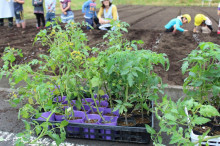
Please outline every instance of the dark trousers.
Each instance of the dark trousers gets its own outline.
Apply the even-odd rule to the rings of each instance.
[[[171,27],[171,28],[165,30],[165,32],[173,32],[174,28],[175,27]]]
[[[213,31],[212,25],[207,25],[208,28],[212,31]]]
[[[9,27],[13,27],[13,17],[9,17],[11,18],[8,18]],[[4,18],[1,18],[0,21],[0,26],[4,26]]]
[[[41,20],[44,28],[45,26],[45,21],[44,14],[36,13],[35,13],[37,21],[38,27],[42,26],[41,25]]]
[[[89,19],[86,18],[85,21],[90,25],[93,27],[95,22],[96,25],[96,29],[97,28],[100,26],[99,19],[96,17]],[[87,26],[88,31],[90,29],[92,28],[89,26]]]

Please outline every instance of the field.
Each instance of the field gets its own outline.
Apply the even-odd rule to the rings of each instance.
[[[198,43],[202,41],[208,42],[210,41],[214,43],[220,44],[219,40],[220,36],[216,34],[218,19],[219,19],[216,13],[216,9],[209,7],[189,7],[149,6],[144,6],[120,5],[118,9],[120,20],[124,21],[130,24],[129,31],[125,36],[130,40],[143,40],[144,44],[140,47],[144,49],[149,49],[159,53],[165,53],[168,55],[170,62],[170,68],[168,72],[161,72],[161,67],[156,67],[156,72],[162,77],[164,82],[173,85],[182,85],[184,77],[181,72],[182,59],[186,57],[192,50],[197,48]],[[47,53],[48,48],[43,47],[39,44],[35,44],[33,47],[33,41],[36,35],[40,31],[35,28],[36,23],[36,19],[27,20],[27,29],[23,30],[15,28],[15,27],[11,30],[5,26],[0,28],[1,35],[0,38],[0,54],[2,54],[5,47],[10,46],[15,48],[22,49],[24,54],[24,59],[15,61],[18,64],[23,63],[29,61],[34,58],[37,58],[38,55],[42,53]],[[214,32],[209,35],[205,34],[199,34],[194,37],[192,31],[193,27],[193,21],[189,24],[188,24],[183,27],[191,31],[183,34],[182,33],[178,33],[174,35],[164,32],[164,25],[171,19],[179,15],[185,13],[190,13],[192,18],[198,13],[202,13],[208,16],[212,20],[213,24]],[[88,37],[89,41],[88,45],[92,47],[103,41],[102,36],[106,33],[98,30],[94,30],[91,32],[89,32],[83,28]],[[80,10],[74,11],[75,15],[75,21],[80,22],[85,21]],[[0,62],[0,66],[2,66],[4,62]]]
[[[170,62],[170,69],[166,72],[159,65],[154,69],[162,78],[164,83],[168,83],[170,85],[182,85],[185,77],[181,74],[182,59],[186,57],[192,50],[196,49],[200,42],[212,42],[220,45],[220,36],[216,32],[219,18],[216,13],[217,8],[209,7],[202,7],[194,6],[190,7],[156,6],[132,5],[118,5],[118,10],[121,22],[122,20],[130,24],[128,32],[123,35],[129,40],[143,40],[144,44],[141,45],[139,49],[151,50],[160,53],[166,53]],[[47,54],[49,48],[38,43],[33,45],[34,38],[39,31],[35,28],[36,24],[36,19],[27,19],[27,27],[25,30],[19,29],[15,27],[10,29],[6,26],[0,28],[1,35],[0,36],[0,58],[4,52],[4,48],[9,46],[16,49],[22,49],[24,57],[15,61],[16,64],[22,64],[37,58],[39,54]],[[11,95],[0,89],[0,98],[2,102],[0,104],[0,124],[0,133],[0,145],[14,145],[14,140],[12,137],[13,133],[17,133],[22,131],[25,129],[23,123],[20,119],[17,119],[17,114],[21,105],[13,109],[8,102]],[[186,13],[190,14],[192,18],[198,13],[202,13],[208,16],[212,20],[214,31],[210,34],[192,34],[193,26],[193,19],[190,24],[184,25],[183,28],[188,29],[190,32],[173,34],[164,32],[164,25],[171,19],[176,17],[181,14],[185,14]],[[88,45],[93,47],[104,41],[102,36],[107,32],[98,30],[88,31],[84,28],[82,28],[87,35],[89,40]],[[69,142],[82,145],[115,145],[124,146],[130,145],[135,146],[140,144],[115,143],[111,142],[74,139],[67,139]],[[75,13],[75,22],[82,22],[84,19],[80,9],[73,12]],[[169,136],[163,136],[164,144],[169,145]],[[155,121],[155,129],[158,130],[158,121]],[[0,62],[0,67],[4,66],[2,60]],[[37,71],[37,65],[33,68]],[[1,133],[5,131],[10,133]],[[5,142],[1,138],[5,138]]]
[[[112,2],[117,5],[146,5],[163,6],[201,6],[201,0],[162,0],[164,1],[158,0],[121,0],[116,0]],[[32,5],[32,1],[30,0],[26,0],[24,6],[24,15],[26,19],[35,18],[33,11],[34,7]],[[81,10],[83,4],[86,0],[75,0],[71,2],[71,9],[76,10]],[[55,0],[57,1],[56,8],[56,14],[61,14],[60,5],[59,0]],[[218,0],[212,0],[211,6],[216,7],[218,6]],[[98,9],[101,5],[100,4],[100,0],[96,0],[97,6]],[[208,2],[205,2],[205,6],[208,6]]]

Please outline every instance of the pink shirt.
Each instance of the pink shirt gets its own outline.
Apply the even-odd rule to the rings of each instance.
[[[64,9],[68,6],[68,2],[71,2],[71,0],[65,0],[61,1],[61,2],[63,10]],[[70,7],[67,11],[71,10],[71,9]]]

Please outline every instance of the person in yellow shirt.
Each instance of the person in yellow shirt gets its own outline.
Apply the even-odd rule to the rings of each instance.
[[[111,29],[111,25],[110,22],[112,19],[116,21],[117,20],[119,20],[118,12],[117,11],[117,7],[114,5],[112,3],[113,0],[101,0],[99,1],[103,4],[102,5],[99,11],[97,16],[99,20],[99,22],[101,25],[99,28],[99,29],[104,30],[109,30]],[[104,17],[101,16],[103,15]],[[112,29],[114,29],[113,27]]]

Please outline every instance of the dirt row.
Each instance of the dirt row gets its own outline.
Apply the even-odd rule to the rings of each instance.
[[[170,62],[170,68],[168,72],[164,72],[164,71],[161,67],[157,67],[156,72],[162,77],[164,82],[173,85],[182,85],[185,77],[181,72],[182,59],[186,57],[192,50],[197,48],[198,43],[193,36],[192,30],[193,28],[193,20],[194,16],[198,13],[203,13],[211,19],[213,23],[214,32],[209,35],[204,34],[200,34],[196,36],[200,41],[210,41],[215,43],[220,44],[220,35],[217,35],[216,33],[218,18],[217,13],[216,15],[217,8],[207,7],[166,7],[144,6],[136,5],[138,6],[125,5],[121,6],[118,6],[118,11],[120,20],[130,23],[129,33],[124,36],[129,40],[143,40],[144,44],[140,47],[144,49],[149,49],[156,52],[161,53],[166,53],[169,58]],[[34,19],[32,20],[27,20],[27,28],[24,30],[18,29],[16,28],[10,29],[6,26],[0,28],[0,56],[3,52],[5,47],[9,46],[15,48],[22,49],[25,57],[21,60],[17,60],[16,64],[17,63],[24,63],[34,58],[38,58],[37,56],[42,53],[44,54],[47,53],[48,47],[43,47],[39,44],[32,45],[36,34],[40,31],[35,28],[36,20]],[[178,33],[174,35],[164,32],[164,26],[170,19],[174,18],[179,15],[184,13],[188,13],[191,15],[192,19],[191,23],[182,27],[191,31],[183,34],[182,33]],[[89,32],[83,28],[85,33],[87,33],[88,39],[89,40],[88,45],[92,47],[103,41],[102,37],[106,33],[98,30],[94,30],[91,32]],[[80,9],[79,11],[74,11],[75,19],[76,22],[80,22],[85,21],[82,14]],[[4,62],[0,61],[0,66],[2,66]]]

